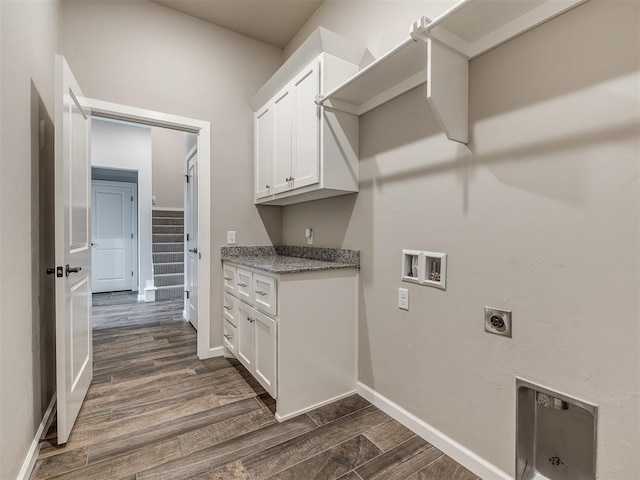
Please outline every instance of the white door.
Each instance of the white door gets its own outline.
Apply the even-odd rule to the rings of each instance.
[[[273,188],[272,193],[279,193],[289,190],[291,185],[293,148],[292,144],[293,138],[293,96],[291,91],[286,89],[275,98],[273,109],[274,137],[273,154],[274,158],[273,165]]]
[[[255,114],[254,141],[256,169],[255,170],[255,193],[256,199],[265,197],[271,194],[271,187],[273,183],[273,139],[272,104],[270,104]]]
[[[255,315],[252,309],[241,302],[238,302],[237,307],[237,359],[252,373],[255,354],[254,331]]]
[[[137,282],[135,276],[134,252],[137,244],[135,232],[135,204],[136,190],[135,185],[118,182],[94,181],[92,186],[92,289],[93,293],[114,291],[133,290]]]
[[[185,194],[185,221],[186,269],[186,279],[185,310],[187,319],[197,331],[198,325],[197,305],[198,303],[198,262],[199,258],[198,247],[198,164],[197,147],[195,147],[187,154],[186,178],[187,180]]]
[[[82,106],[83,95],[68,65],[62,56],[56,56],[55,122],[55,238],[56,280],[56,357],[57,391],[57,431],[59,444],[66,444],[92,379],[91,278],[90,215],[90,130],[89,110]]]
[[[315,103],[315,99],[320,92],[319,83],[319,62],[316,60],[303,71],[294,79],[293,84],[295,99],[295,105],[294,120],[295,124],[293,164],[292,173],[292,188],[298,188],[319,182],[319,122],[320,108]]]
[[[256,311],[253,324],[255,328],[254,335],[255,348],[254,365],[256,377],[259,382],[273,398],[277,398],[277,384],[276,380],[277,372],[277,325],[276,321]]]

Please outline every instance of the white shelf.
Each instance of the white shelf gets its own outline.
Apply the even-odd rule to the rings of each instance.
[[[426,51],[423,42],[409,38],[395,48],[373,62],[335,89],[317,100],[324,105],[358,115],[361,115],[426,81]]]
[[[440,42],[457,51],[469,59],[473,58],[557,16],[588,0],[464,0],[454,6],[429,23],[426,27],[426,36]]]
[[[431,22],[425,17],[413,24],[409,38],[330,92],[317,98],[318,105],[361,115],[427,81],[427,99],[449,140],[464,143],[468,142],[468,61],[473,58],[589,0],[463,0]]]

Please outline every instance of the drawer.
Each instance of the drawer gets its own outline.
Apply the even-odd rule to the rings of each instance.
[[[251,271],[245,270],[240,268],[236,268],[236,297],[241,300],[250,305],[254,305],[253,282],[253,275]]]
[[[277,308],[276,279],[256,273],[253,273],[253,282],[254,304],[257,309],[265,313],[275,316]]]
[[[236,267],[227,264],[223,264],[223,282],[225,291],[235,295],[236,293]]]
[[[223,343],[226,348],[236,357],[237,336],[237,332],[236,328],[226,320],[223,323]]]
[[[223,293],[223,318],[234,326],[237,326],[237,322],[236,318],[237,314],[236,303],[236,299],[227,293]]]

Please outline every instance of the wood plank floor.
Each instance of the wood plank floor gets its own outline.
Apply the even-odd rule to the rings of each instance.
[[[190,325],[182,321],[182,301],[138,303],[131,294],[94,294],[94,379],[68,443],[61,447],[55,446],[55,428],[48,433],[30,479],[149,480],[153,479],[246,480],[476,480],[476,476],[357,395],[344,399],[282,423],[276,421],[273,414],[274,403],[237,361],[221,358],[198,360],[196,354],[196,334]]]

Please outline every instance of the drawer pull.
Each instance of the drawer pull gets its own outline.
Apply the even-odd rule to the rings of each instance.
[[[255,321],[255,319],[251,317],[247,317],[247,319],[250,323],[254,323]]]
[[[267,292],[261,291],[256,291],[255,293],[262,296],[266,296],[267,294]]]
[[[232,310],[232,307],[227,305],[224,305],[224,308],[228,311]]]
[[[223,280],[230,281],[233,279],[231,277],[222,277],[225,279]]]
[[[231,340],[233,338],[232,336],[228,334],[224,334],[224,336],[227,340]]]
[[[244,288],[247,287],[247,284],[242,283],[238,283],[238,287],[239,286]]]

